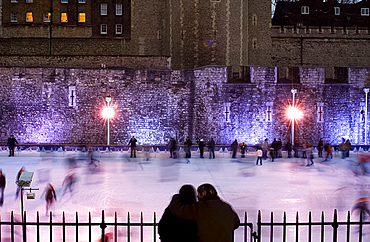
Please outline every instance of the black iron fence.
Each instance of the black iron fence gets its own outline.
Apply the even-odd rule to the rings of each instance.
[[[155,242],[160,240],[157,233],[158,222],[154,212],[153,222],[144,222],[143,213],[141,213],[139,222],[132,222],[128,212],[127,222],[118,222],[117,212],[114,213],[113,221],[107,221],[106,216],[103,210],[99,221],[93,222],[90,212],[86,222],[80,222],[77,211],[74,222],[67,222],[65,214],[63,211],[61,221],[53,221],[54,217],[51,212],[48,221],[40,221],[39,213],[37,212],[35,221],[27,221],[26,211],[21,218],[16,218],[11,211],[10,218],[6,221],[0,219],[0,241],[56,241],[94,241],[109,242],[114,241],[138,241],[143,242],[151,241]],[[320,221],[312,221],[312,212],[309,212],[308,221],[300,221],[298,211],[294,222],[288,222],[286,212],[284,212],[282,221],[277,223],[274,219],[274,215],[271,211],[270,221],[263,223],[261,212],[258,212],[256,228],[251,222],[248,222],[246,212],[238,230],[235,232],[239,236],[234,240],[237,242],[248,242],[275,241],[316,241],[331,241],[335,242],[340,241],[369,241],[369,237],[365,240],[364,228],[369,229],[370,221],[364,221],[364,217],[362,211],[357,221],[351,221],[351,213],[348,211],[346,221],[339,221],[336,209],[333,218],[325,221],[324,212],[322,212]],[[134,228],[139,231],[137,236],[133,240],[131,232]],[[149,228],[149,232],[145,234],[145,228]],[[83,228],[84,229],[83,237],[80,233]],[[98,230],[98,233],[92,233],[93,230]],[[121,233],[123,228],[126,233]],[[69,231],[68,228],[74,228]],[[58,231],[54,230],[58,227]]]

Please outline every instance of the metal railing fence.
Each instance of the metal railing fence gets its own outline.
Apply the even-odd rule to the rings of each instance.
[[[149,227],[151,230],[150,241],[154,242],[159,241],[157,230],[158,226],[156,214],[154,212],[153,222],[144,222],[143,213],[140,213],[140,222],[132,222],[130,213],[127,213],[127,222],[118,222],[117,212],[114,212],[113,222],[107,222],[105,212],[103,209],[99,222],[93,222],[89,211],[87,222],[80,222],[78,213],[76,212],[74,222],[67,222],[64,211],[60,222],[53,221],[54,215],[50,211],[49,221],[40,221],[40,216],[38,211],[36,215],[36,221],[27,221],[27,215],[25,211],[22,217],[22,221],[15,219],[13,210],[10,215],[10,220],[4,222],[0,217],[0,241],[4,241],[4,235],[7,241],[30,241],[30,237],[34,237],[36,242],[45,241],[54,241],[57,236],[53,230],[55,228],[60,228],[61,231],[57,241],[81,241],[80,228],[87,228],[87,233],[82,240],[91,242],[97,239],[92,232],[93,228],[100,230],[98,238],[101,242],[124,241],[125,236],[127,242],[132,242],[131,230],[135,228],[139,229],[138,241],[143,242],[148,240],[148,236],[144,235],[144,228]],[[343,241],[358,241],[351,237],[351,230],[354,226],[358,227],[357,235],[359,242],[363,241],[364,233],[363,235],[364,226],[370,226],[370,221],[364,221],[362,211],[358,221],[351,221],[351,214],[348,210],[346,221],[338,221],[337,210],[334,210],[334,215],[332,221],[325,221],[324,212],[322,212],[320,221],[312,222],[312,213],[309,211],[308,221],[303,222],[299,220],[299,216],[298,211],[294,222],[287,222],[286,212],[284,212],[282,222],[276,222],[274,219],[274,213],[271,211],[270,222],[263,222],[262,219],[261,211],[258,212],[257,221],[257,226],[248,221],[246,212],[238,230],[240,237],[234,241],[254,242],[269,241],[271,242],[277,239],[284,242],[289,241],[316,241],[329,241],[337,242],[339,237]],[[294,238],[288,238],[286,230],[292,226],[294,229]],[[314,227],[318,227],[320,232],[315,234],[319,234],[320,239],[314,238],[312,232]],[[299,230],[303,227],[307,230],[307,239],[303,237]],[[67,234],[67,228],[74,228],[74,235]],[[344,227],[346,232],[339,235],[338,230],[339,227]],[[126,231],[124,237],[118,230],[125,227]],[[10,227],[10,231],[4,233],[3,231],[6,226]],[[330,240],[325,237],[326,233],[331,233]],[[34,227],[32,236],[30,236],[29,229]],[[278,227],[281,234],[274,234]],[[49,231],[45,234],[41,233],[46,229]],[[114,232],[107,233],[107,228]]]

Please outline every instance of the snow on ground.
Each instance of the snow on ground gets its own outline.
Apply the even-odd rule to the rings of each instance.
[[[137,159],[130,159],[128,152],[94,152],[99,161],[95,170],[84,161],[84,153],[71,151],[67,152],[45,152],[27,151],[17,152],[15,157],[8,157],[7,151],[0,151],[0,166],[7,180],[4,204],[0,211],[2,221],[10,218],[10,211],[14,211],[16,219],[20,219],[20,199],[15,199],[16,186],[15,181],[18,170],[23,166],[34,175],[31,187],[41,189],[33,192],[37,195],[35,199],[27,199],[24,195],[24,208],[27,213],[27,221],[36,220],[36,211],[40,211],[40,221],[47,221],[51,218],[45,214],[45,201],[41,194],[49,181],[56,190],[58,199],[53,208],[53,221],[60,221],[64,210],[67,221],[75,221],[77,211],[80,222],[85,222],[90,211],[94,222],[100,221],[103,209],[108,220],[112,220],[116,211],[120,222],[126,222],[128,211],[131,217],[131,222],[139,222],[141,211],[144,216],[144,222],[152,222],[156,212],[158,222],[171,198],[183,184],[191,184],[196,187],[204,183],[210,183],[215,186],[221,198],[231,204],[243,222],[244,212],[248,213],[248,220],[256,225],[258,209],[262,211],[262,221],[270,221],[270,213],[274,211],[274,219],[282,222],[283,212],[287,212],[287,221],[294,221],[298,211],[300,221],[308,221],[308,212],[312,210],[312,221],[320,221],[322,210],[329,221],[333,219],[333,211],[337,208],[339,220],[346,221],[347,211],[351,210],[358,197],[369,197],[369,177],[362,174],[355,154],[351,154],[350,158],[342,159],[338,155],[328,162],[316,158],[313,166],[306,166],[306,160],[298,158],[286,159],[288,158],[276,159],[274,163],[264,159],[262,166],[255,166],[255,152],[248,153],[246,158],[231,159],[227,153],[218,153],[216,159],[200,159],[195,151],[189,163],[184,159],[168,159],[168,153],[151,153],[149,160],[144,153],[139,153]],[[64,192],[62,183],[69,170],[68,158],[75,157],[77,161],[76,175],[77,179],[73,192]],[[139,231],[133,228],[131,241],[139,241]],[[235,241],[242,241],[243,230],[239,229],[236,233]],[[79,231],[82,242],[87,232],[85,228]],[[287,237],[294,236],[295,228],[289,228]],[[302,241],[306,241],[306,228],[302,228]],[[148,238],[153,238],[152,232],[145,233]],[[35,232],[29,228],[28,235],[32,236]],[[99,237],[99,231],[94,229],[94,236]],[[277,230],[274,234],[281,238],[281,233]],[[2,237],[7,229],[2,226]],[[350,230],[356,237],[356,229]],[[269,233],[269,227],[262,232]],[[55,241],[61,240],[57,235]],[[358,216],[352,218],[358,221]],[[125,237],[124,231],[120,234]],[[330,238],[331,234],[325,233]],[[72,235],[74,230],[70,228]]]

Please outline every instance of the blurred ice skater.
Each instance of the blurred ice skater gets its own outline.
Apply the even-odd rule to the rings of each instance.
[[[54,187],[49,183],[48,183],[44,191],[41,195],[41,198],[45,193],[46,207],[46,215],[48,215],[48,213],[53,204],[54,200],[56,201],[57,199]]]
[[[2,170],[0,170],[0,206],[3,206],[4,198],[4,192],[6,184],[6,179],[4,175],[3,174]]]

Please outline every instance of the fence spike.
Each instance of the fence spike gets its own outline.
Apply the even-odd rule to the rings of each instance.
[[[115,242],[117,242],[118,231],[117,222],[118,220],[117,211],[115,211],[115,216],[114,221],[115,219],[114,234]]]
[[[283,242],[287,241],[286,240],[286,213],[284,210],[283,217]]]
[[[296,241],[299,241],[299,224],[298,226],[299,222],[299,214],[297,210],[296,217]]]
[[[350,211],[348,211],[347,214],[347,242],[351,241],[350,240]]]
[[[27,222],[26,217],[26,211],[24,211],[23,214],[22,223],[23,221],[22,227],[23,237],[23,241],[26,242],[27,240],[27,229],[26,224],[27,224],[26,220]]]
[[[324,217],[324,211],[322,211],[321,218],[321,242],[324,242],[324,220],[325,222]]]
[[[39,226],[40,228],[39,224],[40,220],[39,222],[39,211],[37,211],[36,216],[36,224],[37,222],[36,234],[37,238],[36,239],[37,242],[40,242],[40,231]]]
[[[309,211],[309,229],[308,233],[309,233],[308,237],[308,241],[311,242],[311,237],[312,229],[311,224],[312,226],[312,213],[313,212]]]
[[[332,225],[333,229],[333,242],[336,242],[337,240],[337,232],[338,226],[337,215],[337,211],[335,208],[334,213],[334,217],[333,221],[334,220]]]

